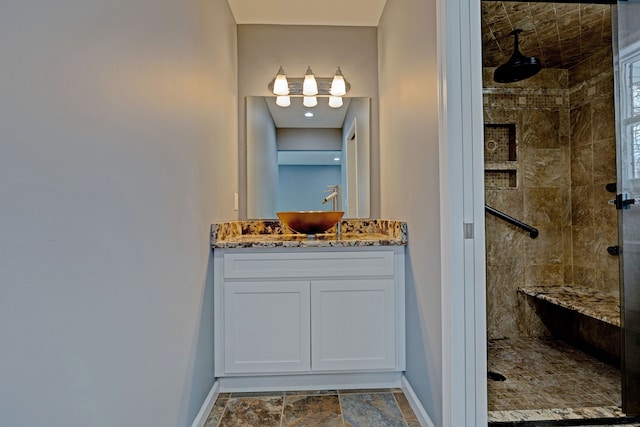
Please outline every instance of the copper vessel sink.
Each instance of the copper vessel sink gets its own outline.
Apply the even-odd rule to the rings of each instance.
[[[294,211],[290,212],[277,212],[277,215],[283,224],[292,230],[304,234],[313,234],[322,233],[328,230],[337,224],[344,215],[344,211]]]

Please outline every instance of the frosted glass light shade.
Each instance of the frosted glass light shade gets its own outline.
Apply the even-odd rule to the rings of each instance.
[[[342,106],[343,105],[343,101],[341,97],[334,96],[330,96],[329,99],[328,105],[332,108],[338,108]]]
[[[314,107],[318,104],[317,99],[315,96],[304,96],[303,99],[303,105],[306,107]]]
[[[331,83],[330,94],[333,96],[344,96],[346,93],[346,84],[342,73],[339,66]]]
[[[303,86],[303,96],[313,96],[318,94],[318,88],[317,83],[310,66],[309,66],[305,75]]]
[[[281,107],[287,107],[291,105],[291,103],[290,96],[277,96],[276,99],[276,105],[280,106]]]
[[[288,83],[286,76],[282,67],[281,66],[274,81],[273,89],[273,93],[278,96],[283,96],[289,94],[289,90]]]

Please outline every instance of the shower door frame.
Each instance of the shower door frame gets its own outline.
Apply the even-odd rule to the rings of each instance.
[[[634,159],[634,140],[631,129],[640,126],[640,112],[633,114],[633,93],[630,68],[631,64],[640,64],[640,25],[631,22],[628,17],[640,12],[640,1],[618,1],[614,22],[618,24],[614,36],[614,73],[616,101],[616,121],[618,189],[617,201],[619,230],[620,262],[621,334],[621,361],[622,409],[625,414],[633,416],[640,416],[640,267],[640,206],[624,203],[640,197],[640,173],[636,170],[639,166]],[[636,40],[629,36],[635,34]]]

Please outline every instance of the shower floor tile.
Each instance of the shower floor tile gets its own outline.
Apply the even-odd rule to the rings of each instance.
[[[488,380],[488,405],[491,416],[502,418],[504,411],[523,411],[527,413],[544,409],[565,410],[574,414],[577,408],[593,408],[592,412],[597,413],[606,410],[616,417],[621,403],[620,376],[619,370],[588,355],[557,339],[513,339],[491,340],[488,345],[488,371],[503,375],[506,379],[502,381]]]

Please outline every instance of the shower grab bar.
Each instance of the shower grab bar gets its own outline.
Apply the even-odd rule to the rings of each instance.
[[[527,231],[532,239],[538,238],[539,233],[538,229],[535,228],[506,214],[492,207],[485,205],[485,211],[511,224],[523,229]]]

